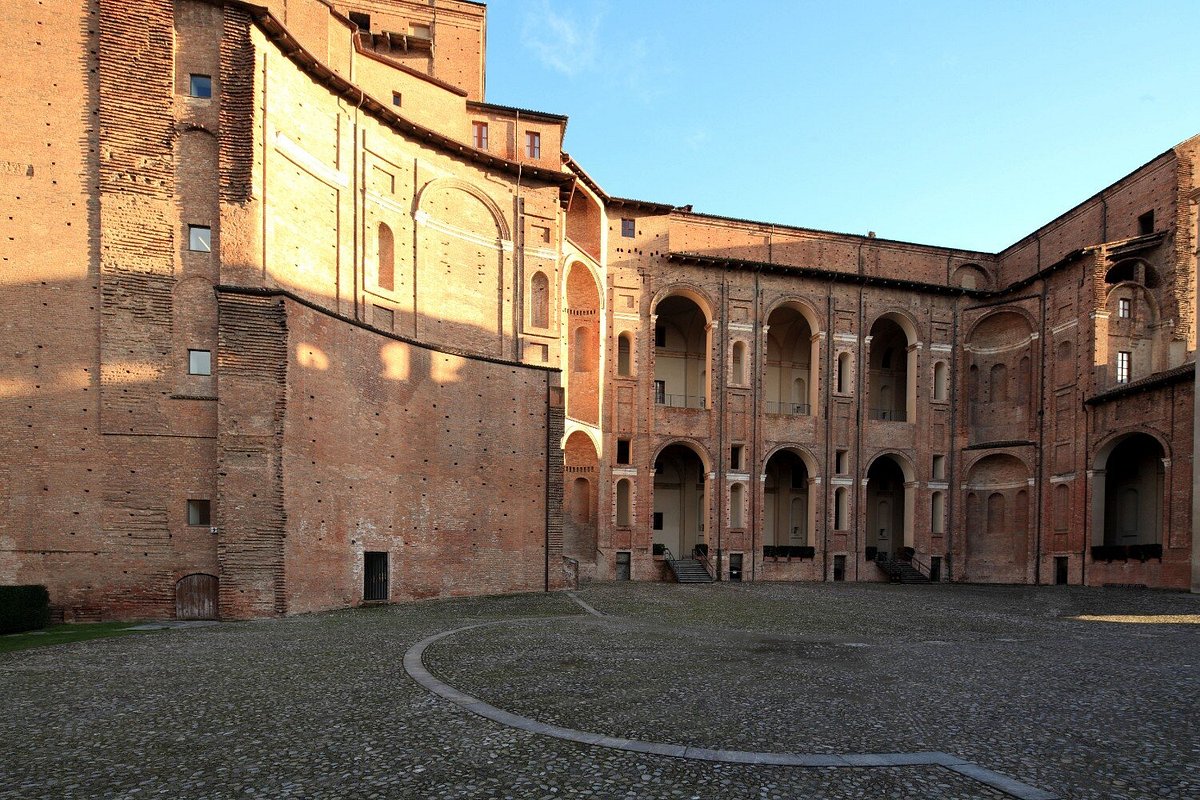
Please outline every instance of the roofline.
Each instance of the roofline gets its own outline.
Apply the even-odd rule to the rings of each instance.
[[[398,132],[425,139],[433,147],[475,163],[521,177],[539,180],[552,185],[567,186],[575,180],[572,176],[562,172],[511,161],[471,147],[403,117],[359,87],[339,75],[305,49],[267,8],[244,0],[205,0],[211,4],[235,6],[246,10],[260,29],[275,46],[304,73],[389,127]]]
[[[1189,362],[1184,364],[1124,385],[1098,393],[1084,400],[1085,405],[1093,406],[1103,404],[1123,397],[1153,390],[1177,383],[1185,382],[1196,370],[1196,362]]]
[[[423,80],[458,96],[466,98],[469,94],[466,90],[415,69],[366,47],[362,43],[363,32],[356,28],[352,35],[354,46],[357,53],[411,76]]]
[[[565,151],[561,155],[563,164],[571,171],[575,173],[579,180],[587,186],[607,205],[611,198],[587,172]]]
[[[560,123],[565,128],[568,121],[567,116],[523,108],[467,99],[467,108],[477,108],[483,110],[491,110],[512,113],[536,119]]]

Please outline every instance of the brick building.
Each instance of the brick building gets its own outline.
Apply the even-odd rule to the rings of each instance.
[[[271,615],[417,597],[554,589],[584,578],[667,578],[667,557],[694,557],[722,580],[885,580],[877,560],[901,558],[941,581],[1192,586],[1196,580],[1192,504],[1198,139],[1178,145],[1000,253],[978,253],[709,216],[685,208],[612,197],[562,150],[567,118],[484,101],[485,6],[465,0],[121,0],[20,0],[0,21],[11,50],[4,63],[2,183],[0,400],[6,427],[0,451],[0,583],[45,583],[67,618]]]

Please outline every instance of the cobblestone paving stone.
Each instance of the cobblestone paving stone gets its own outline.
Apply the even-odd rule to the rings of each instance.
[[[407,647],[434,633],[478,622],[533,617],[578,616],[476,629],[437,642],[427,650],[426,665],[441,678],[507,710],[574,727],[665,741],[802,752],[942,750],[1067,797],[1194,798],[1200,795],[1197,669],[1200,665],[1200,626],[1116,625],[1063,619],[1078,613],[1197,613],[1200,598],[1159,593],[930,587],[770,585],[690,587],[627,584],[590,586],[579,595],[610,618],[587,617],[563,594],[442,601],[177,630],[0,655],[0,798],[280,797],[519,798],[1001,798],[1001,792],[937,767],[804,769],[702,763],[585,746],[505,728],[428,693],[405,676],[400,662]]]

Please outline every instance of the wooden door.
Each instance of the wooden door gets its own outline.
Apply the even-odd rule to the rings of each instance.
[[[218,606],[218,577],[211,575],[198,573],[186,576],[178,581],[176,587],[176,615],[178,619],[216,619]]]

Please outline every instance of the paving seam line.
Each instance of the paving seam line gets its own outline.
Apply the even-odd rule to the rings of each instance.
[[[406,672],[422,687],[470,712],[511,728],[583,744],[638,753],[720,763],[818,768],[933,766],[947,769],[1021,800],[1059,800],[1059,796],[955,756],[937,751],[913,753],[850,753],[844,754],[763,752],[713,749],[616,737],[545,723],[504,710],[459,690],[434,676],[424,666],[423,657],[426,649],[438,641],[469,630],[517,623],[578,618],[578,616],[529,617],[471,624],[432,635],[412,645],[404,654],[403,665]],[[591,615],[604,617],[600,612],[568,592],[569,597]]]

